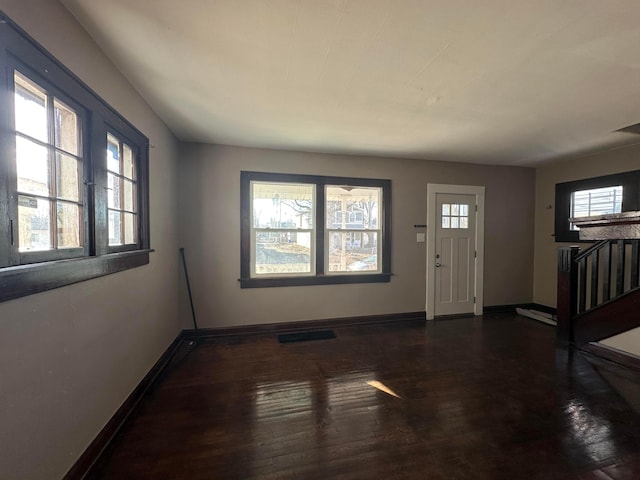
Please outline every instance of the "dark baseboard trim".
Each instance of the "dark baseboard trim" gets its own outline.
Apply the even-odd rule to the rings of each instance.
[[[640,357],[623,351],[616,348],[605,345],[595,342],[590,342],[580,347],[579,349],[591,354],[633,370],[640,371]]]
[[[555,315],[557,310],[555,308],[535,303],[524,303],[522,304],[499,305],[491,306],[485,306],[483,309],[483,314],[488,314],[514,312],[516,308],[531,309],[550,314]]]
[[[160,358],[142,380],[85,450],[62,480],[81,480],[86,479],[123,426],[126,421],[135,410],[145,394],[169,363],[178,350],[185,336],[181,331],[175,339]]]
[[[316,320],[247,325],[241,326],[202,328],[198,329],[198,338],[210,338],[237,335],[256,335],[275,334],[323,329],[328,329],[348,326],[382,324],[390,323],[423,322],[427,321],[425,311],[416,312],[337,318]],[[190,339],[195,337],[195,330],[183,330],[184,337]]]

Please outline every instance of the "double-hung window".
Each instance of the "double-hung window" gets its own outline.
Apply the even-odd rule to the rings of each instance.
[[[347,283],[385,282],[390,280],[391,236],[390,232],[391,182],[387,180],[250,172],[241,172],[241,284],[242,288]]]
[[[149,243],[148,208],[148,139],[6,17],[0,25],[0,180],[0,301],[22,296],[142,265],[148,262]]]

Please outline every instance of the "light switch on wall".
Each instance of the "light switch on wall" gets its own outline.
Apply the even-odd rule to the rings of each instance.
[[[420,243],[424,243],[426,238],[426,234],[424,233],[417,233],[416,240],[416,242]]]

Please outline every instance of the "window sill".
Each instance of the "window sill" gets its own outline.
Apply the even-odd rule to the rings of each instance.
[[[18,298],[65,286],[149,264],[149,253],[154,251],[150,249],[128,252],[110,254],[99,256],[47,262],[0,268],[0,302]]]
[[[375,274],[337,275],[323,275],[303,277],[263,278],[243,278],[239,279],[241,288],[256,288],[279,287],[302,286],[340,284],[375,283],[381,283],[390,282],[392,273],[377,273]]]

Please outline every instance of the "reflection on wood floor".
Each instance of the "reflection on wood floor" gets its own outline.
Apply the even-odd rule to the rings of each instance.
[[[416,324],[412,323],[336,328],[336,339],[279,344],[275,335],[217,338],[190,349],[186,345],[129,422],[92,478],[105,479],[576,479],[640,479],[640,419],[629,387],[621,396],[607,375],[623,376],[627,384],[639,385],[635,376],[603,361],[591,361],[578,352],[555,349],[553,328],[515,315],[487,315]]]

